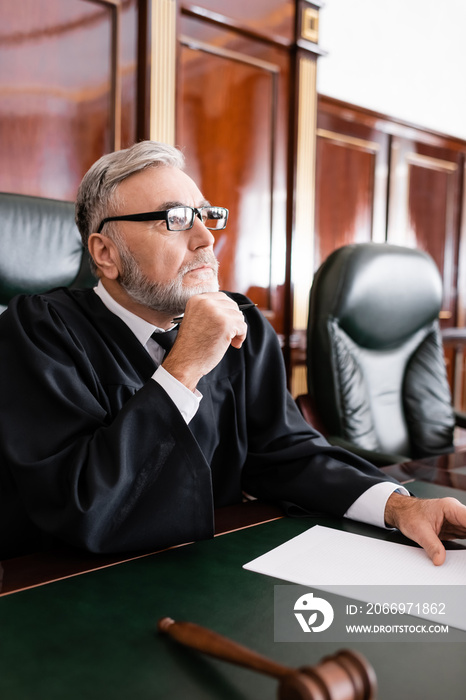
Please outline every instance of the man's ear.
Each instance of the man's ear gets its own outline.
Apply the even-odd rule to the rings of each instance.
[[[88,243],[89,252],[102,276],[114,280],[119,277],[121,264],[120,257],[116,246],[113,240],[106,236],[97,233],[93,233],[89,236]]]

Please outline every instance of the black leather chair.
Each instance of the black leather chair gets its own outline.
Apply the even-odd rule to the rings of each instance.
[[[90,271],[88,254],[83,247],[79,233],[74,220],[74,203],[36,197],[5,193],[0,193],[0,238],[1,244],[0,267],[0,313],[4,310],[12,297],[20,293],[36,293],[60,286],[79,288],[94,286],[96,281]]]
[[[314,406],[329,441],[358,453],[379,466],[452,451],[455,422],[466,427],[465,416],[455,416],[451,402],[438,319],[442,298],[441,278],[433,260],[423,251],[386,244],[352,244],[334,251],[317,271],[311,290],[307,339],[308,396],[298,397],[297,401],[305,416],[310,406]]]

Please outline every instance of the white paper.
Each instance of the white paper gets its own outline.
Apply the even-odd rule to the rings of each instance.
[[[440,567],[434,566],[423,549],[354,534],[317,525],[265,554],[244,565],[245,569],[294,583],[369,602],[378,602],[377,587],[398,586],[454,586],[462,588],[450,589],[455,602],[448,614],[442,618],[431,614],[417,615],[426,619],[440,621],[466,631],[466,550],[450,550],[446,552],[446,561]],[[358,587],[344,591],[347,586]]]
[[[441,567],[434,566],[423,549],[363,536],[317,525],[267,553],[244,565],[246,569],[306,586],[393,585],[464,585],[466,581],[466,550],[451,550],[446,552],[446,560]]]

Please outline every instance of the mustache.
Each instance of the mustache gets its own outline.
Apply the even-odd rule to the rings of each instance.
[[[182,277],[188,272],[201,266],[206,265],[210,267],[216,273],[218,272],[219,264],[217,259],[213,253],[209,251],[202,251],[197,254],[195,258],[189,262],[181,266],[178,273],[178,277]]]

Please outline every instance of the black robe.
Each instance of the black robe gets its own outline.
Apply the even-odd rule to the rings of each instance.
[[[307,512],[323,512],[340,516],[369,487],[387,478],[368,462],[330,445],[304,421],[287,389],[282,355],[274,330],[255,308],[244,314],[249,327],[247,339],[240,350],[230,347],[219,365],[197,385],[203,397],[195,417],[188,426],[165,391],[151,378],[156,364],[126,325],[109,311],[94,292],[59,289],[43,295],[17,297],[0,319],[0,557],[18,553],[43,533],[97,553],[149,549],[213,536],[213,507],[240,502],[243,490],[261,499],[293,505]],[[239,303],[247,301],[242,295],[230,295]]]

